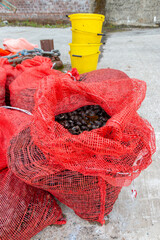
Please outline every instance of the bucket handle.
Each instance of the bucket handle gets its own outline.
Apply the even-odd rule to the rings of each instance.
[[[79,32],[87,33],[94,34],[93,32],[89,32],[83,31],[77,29],[73,29]],[[97,33],[97,36],[106,36],[106,34],[102,33]],[[67,15],[65,16],[69,18],[69,16]],[[71,30],[73,30],[72,28]],[[95,32],[95,34],[96,34],[96,33]]]
[[[101,53],[99,52],[95,53],[94,53],[86,55],[79,55],[71,54],[73,58],[74,57],[80,57],[93,55]]]
[[[97,33],[97,36],[106,36],[106,34],[103,34]]]
[[[74,57],[82,57],[82,55],[71,55]]]

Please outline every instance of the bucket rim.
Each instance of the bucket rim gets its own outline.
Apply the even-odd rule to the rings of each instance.
[[[103,20],[104,22],[105,16],[101,14],[91,13],[74,13],[76,14],[71,14],[67,16],[71,19],[69,20],[76,19],[80,19],[78,18],[83,19],[85,18],[86,20],[86,18],[89,19]]]

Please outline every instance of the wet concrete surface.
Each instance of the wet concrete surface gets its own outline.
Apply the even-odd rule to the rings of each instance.
[[[34,240],[110,240],[114,239],[121,240],[160,240],[160,169],[159,165],[160,157],[160,74],[160,28],[156,29],[134,29],[130,31],[123,32],[107,33],[107,40],[105,45],[103,45],[103,54],[98,64],[98,69],[103,68],[112,68],[122,70],[131,77],[146,81],[147,85],[147,92],[146,97],[139,111],[140,115],[148,120],[153,125],[156,134],[157,150],[153,157],[153,162],[146,170],[145,169],[135,181],[135,188],[138,193],[137,198],[133,200],[131,196],[131,191],[133,185],[123,188],[105,225],[101,226],[95,224],[91,224],[75,215],[73,211],[62,204],[60,204],[64,213],[67,217],[67,224],[61,227],[53,226],[48,227],[31,239]],[[71,42],[71,33],[70,28],[64,29],[48,29],[26,28],[18,28],[6,27],[0,29],[0,47],[2,47],[2,38],[15,38],[24,37],[30,42],[39,44],[40,39],[54,38],[55,48],[60,50],[61,54],[61,60],[70,67],[69,48],[68,43]]]

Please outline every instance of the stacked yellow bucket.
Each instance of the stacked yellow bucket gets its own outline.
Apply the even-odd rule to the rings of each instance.
[[[72,68],[77,68],[77,69],[80,74],[96,70],[98,61],[98,58],[100,53],[99,49],[101,44],[101,39],[104,34],[100,31],[102,31],[102,26],[105,18],[103,15],[99,14],[81,13],[76,13],[78,14],[73,14],[68,16],[72,24],[72,43],[69,43],[70,47],[70,51],[69,53],[71,58],[71,62]]]

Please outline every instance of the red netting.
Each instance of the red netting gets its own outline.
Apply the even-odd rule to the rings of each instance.
[[[60,208],[57,204],[54,198],[51,194],[39,189],[33,187],[28,185],[16,177],[11,171],[6,169],[0,172],[0,203],[2,204],[0,208],[0,239],[7,240],[29,240],[36,234],[44,228],[52,224],[62,224],[61,220],[62,216],[62,212]]]
[[[140,106],[145,96],[146,88],[145,82],[130,78],[122,72],[110,69],[104,69],[81,75],[81,82],[75,82],[67,75],[51,75],[46,77],[41,80],[38,90],[35,95],[35,108],[33,114],[33,121],[31,126],[22,131],[17,137],[12,140],[9,153],[9,166],[16,175],[27,183],[43,188],[51,192],[61,201],[73,209],[81,217],[88,220],[103,222],[104,215],[110,212],[122,186],[126,186],[130,184],[132,180],[138,176],[142,170],[146,168],[151,162],[151,157],[155,150],[155,140],[154,131],[150,124],[139,116],[136,112]],[[79,135],[73,135],[55,120],[55,116],[59,114],[73,111],[85,105],[100,105],[111,117],[103,127],[93,130],[89,132],[85,131]]]
[[[13,172],[20,178],[24,181],[29,184],[48,191],[51,193],[60,201],[73,209],[77,215],[87,220],[94,221],[104,222],[104,216],[110,213],[121,189],[121,187],[115,187],[110,184],[106,181],[104,181],[101,177],[84,175],[76,171],[71,171],[67,169],[63,168],[63,166],[56,164],[56,162],[51,165],[49,161],[38,147],[34,143],[30,133],[30,127],[29,127],[20,132],[18,136],[12,139],[10,147],[8,156],[9,160],[9,165]]]
[[[6,92],[5,97],[6,105],[10,105],[10,101],[9,86],[12,81],[14,81],[15,77],[16,78],[22,71],[23,73],[24,67],[20,65],[16,65],[18,66],[16,67],[11,66],[11,65],[6,58],[0,58],[0,67],[4,69],[6,73],[6,79],[5,88]]]
[[[25,67],[25,69],[28,68],[36,67],[45,65],[49,67],[47,68],[51,68],[53,64],[51,60],[49,58],[40,56],[35,56],[34,58],[30,59],[28,59],[22,62],[20,65]]]
[[[0,58],[0,67],[4,69],[7,75],[5,87],[6,89],[6,105],[10,105],[10,96],[9,85],[22,73],[26,70],[32,71],[31,70],[32,68],[37,67],[39,66],[40,68],[46,66],[46,70],[47,68],[49,69],[51,68],[53,64],[49,58],[45,58],[40,56],[36,56],[35,58],[23,61],[23,63],[19,64],[15,67],[12,66],[7,59],[3,58]],[[30,73],[30,71],[25,78],[20,82],[21,88],[21,89],[25,89],[23,88],[26,87],[27,82],[31,79],[29,77]],[[18,94],[15,90],[14,86],[13,89],[13,94]],[[17,86],[16,84],[17,91],[19,90],[20,86]],[[22,85],[25,84],[25,86]],[[35,83],[34,84],[35,86]],[[16,100],[15,101],[16,103]]]
[[[16,134],[27,124],[29,124],[31,119],[30,116],[25,113],[20,112],[16,110],[12,110],[1,108],[0,109],[0,170],[6,167],[7,167],[7,149],[9,145],[9,143],[12,137]]]
[[[10,93],[10,100],[11,106],[17,107],[28,110],[28,111],[32,112],[32,111],[34,107],[34,94],[39,85],[39,83],[43,77],[50,75],[57,75],[62,74],[62,73],[56,70],[51,69],[51,68],[53,64],[50,59],[46,58],[36,57],[34,59],[23,61],[22,65],[26,67],[25,68],[24,72],[19,75],[10,85],[9,87]]]
[[[129,185],[132,180],[145,168],[151,163],[151,156],[155,150],[155,142],[153,129],[147,121],[140,118],[136,112],[145,96],[146,88],[145,82],[139,80],[127,78],[121,79],[114,78],[105,80],[101,85],[99,82],[75,82],[66,76],[62,78],[50,76],[42,80],[40,87],[35,97],[36,105],[33,118],[32,131],[33,138],[36,144],[46,155],[53,156],[57,163],[68,169],[75,171],[79,171],[83,174],[88,174],[102,176],[106,180],[116,186]],[[65,112],[70,112],[82,106],[91,104],[99,104],[111,117],[108,121],[105,126],[88,132],[84,132],[77,136],[73,136],[62,126],[54,120],[55,115]],[[95,72],[95,79],[98,74],[100,77],[101,70]],[[117,178],[122,180],[117,182]],[[50,162],[52,165],[52,158]]]
[[[4,69],[0,67],[0,106],[6,105],[5,104],[5,89],[6,77],[6,73]]]
[[[124,79],[129,79],[129,77],[123,72],[119,70],[107,68],[108,69],[102,69],[94,71],[87,73],[81,74],[80,77],[80,81],[91,83],[93,82],[97,82],[101,83],[107,80],[112,79],[117,79],[117,81],[121,79],[123,80]]]

